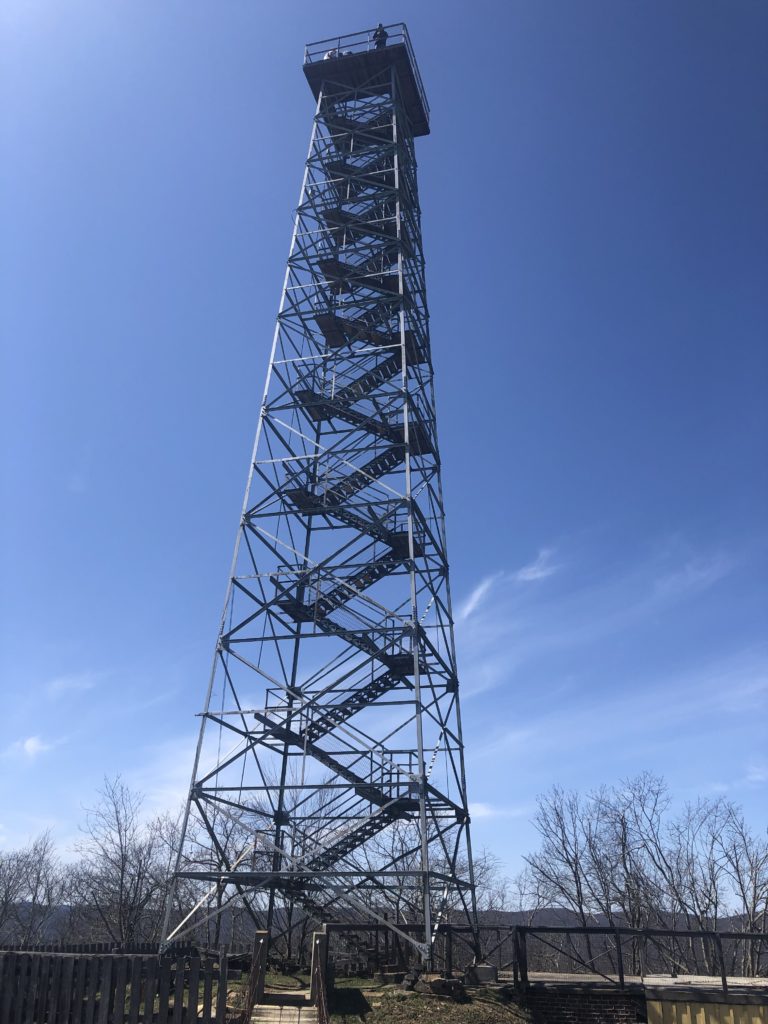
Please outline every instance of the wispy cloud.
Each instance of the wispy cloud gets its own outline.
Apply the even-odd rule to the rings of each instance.
[[[54,698],[66,694],[91,690],[104,679],[106,674],[102,672],[84,672],[59,676],[51,680],[46,684],[45,688],[48,695]]]
[[[513,671],[520,661],[522,646],[530,644],[524,629],[525,610],[525,594],[528,590],[527,584],[553,576],[560,566],[553,564],[554,548],[542,547],[533,562],[513,571],[500,571],[486,576],[474,587],[460,607],[457,616],[457,625],[460,655],[464,668],[462,672],[462,694],[464,699],[475,697],[508,682]],[[493,605],[481,615],[475,614],[486,602],[492,591],[494,595]]]
[[[744,779],[745,783],[752,785],[761,785],[768,782],[768,760],[761,759],[751,762],[748,767],[747,772]]]
[[[560,566],[553,564],[552,559],[554,552],[553,548],[542,548],[539,552],[537,558],[531,563],[518,569],[512,576],[518,582],[533,582],[547,578],[555,574]]]
[[[682,565],[662,573],[655,581],[655,591],[657,595],[675,597],[692,591],[708,589],[729,574],[736,564],[733,558],[720,552],[709,556],[691,558]]]
[[[520,583],[533,582],[547,578],[555,574],[560,567],[552,562],[554,548],[545,547],[540,549],[534,561],[512,572],[500,571],[484,577],[474,588],[459,608],[456,619],[461,622],[465,621],[479,608],[496,584],[510,581]]]
[[[493,689],[521,686],[520,697],[531,695],[530,682],[545,664],[558,667],[548,670],[547,693],[552,700],[558,691],[574,686],[575,676],[601,677],[599,667],[608,648],[614,651],[622,636],[625,643],[642,634],[645,647],[649,628],[659,633],[658,618],[661,614],[668,623],[675,614],[691,615],[684,608],[731,573],[739,561],[727,553],[695,552],[680,540],[660,544],[657,549],[618,569],[614,566],[603,570],[591,563],[580,563],[574,552],[568,558],[570,573],[557,576],[557,585],[544,591],[534,582],[555,577],[564,562],[552,546],[541,547],[535,560],[514,571],[499,572],[481,579],[463,603],[456,621],[463,698],[471,698]],[[749,680],[750,691],[737,694],[731,685],[723,687],[723,701],[762,703],[765,684],[755,676]],[[572,669],[563,670],[562,661],[570,651]],[[593,661],[584,662],[594,647]],[[622,670],[625,674],[632,666],[630,660]],[[610,645],[598,651],[595,644]]]
[[[170,738],[160,743],[146,747],[139,762],[140,767],[126,773],[125,780],[130,786],[144,795],[144,810],[148,815],[166,811],[175,812],[185,800],[188,792],[195,748],[196,737],[193,733]]]
[[[495,735],[486,736],[482,748],[471,756],[478,762],[503,755],[509,765],[515,759],[525,762],[530,758],[585,756],[591,742],[599,742],[603,750],[619,751],[622,757],[636,756],[646,758],[655,752],[677,760],[681,736],[714,738],[720,730],[741,719],[742,713],[733,697],[741,692],[756,693],[755,678],[764,680],[768,663],[765,652],[747,652],[739,657],[725,658],[705,671],[699,668],[668,674],[650,673],[632,677],[632,686],[607,694],[598,688],[592,694],[579,692],[576,701],[546,702],[526,716],[526,728],[500,728]],[[768,762],[761,758],[751,760],[738,779],[729,783],[719,779],[714,785],[722,791],[738,785],[760,785],[768,780]],[[768,691],[764,691],[762,714],[768,709]]]
[[[529,808],[525,806],[513,807],[500,806],[484,802],[470,802],[469,807],[470,815],[473,820],[500,818],[514,818],[525,817],[529,812]]]
[[[501,573],[496,573],[485,578],[474,588],[468,597],[462,604],[458,612],[458,618],[461,622],[467,620],[480,605],[491,589],[496,581],[500,579],[502,575]]]
[[[5,752],[6,756],[21,756],[33,761],[41,754],[51,749],[54,744],[44,742],[39,735],[33,735],[23,739],[17,740],[8,747]]]
[[[704,785],[705,791],[716,794],[728,794],[733,797],[740,798],[744,796],[744,791],[760,789],[768,784],[768,759],[758,758],[749,761],[741,767],[741,771],[735,778],[727,780],[717,779]],[[728,767],[732,766],[730,761]]]

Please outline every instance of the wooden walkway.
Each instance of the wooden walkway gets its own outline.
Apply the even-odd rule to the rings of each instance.
[[[307,1003],[303,1005],[289,1004],[280,1005],[274,1004],[261,1004],[254,1009],[251,1020],[255,1024],[317,1024],[318,1020],[317,1007]]]
[[[678,975],[646,974],[642,976],[627,974],[624,979],[626,986],[636,988],[645,987],[649,988],[684,987],[721,988],[720,977],[708,975]],[[606,975],[587,973],[543,972],[530,971],[528,977],[529,983],[561,984],[570,985],[610,985],[618,987],[620,983],[619,975]],[[768,977],[744,977],[728,976],[727,980],[729,989],[754,988],[768,990]],[[501,971],[499,975],[499,981],[508,983],[513,980],[512,972]]]

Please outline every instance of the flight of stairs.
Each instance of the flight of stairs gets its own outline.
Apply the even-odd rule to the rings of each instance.
[[[257,1005],[252,1012],[251,1021],[257,1024],[318,1024],[318,1008],[307,1001],[301,1004],[296,1002],[288,1003],[265,1003]]]

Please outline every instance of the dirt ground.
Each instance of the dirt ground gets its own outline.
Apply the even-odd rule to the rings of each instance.
[[[515,1004],[496,991],[484,989],[468,989],[468,1002],[458,1003],[445,997],[403,991],[399,986],[376,987],[361,979],[359,985],[345,984],[333,992],[330,1005],[332,1024],[352,1024],[363,1020],[367,1024],[425,1024],[430,1021],[439,1024],[529,1024],[530,1017]]]

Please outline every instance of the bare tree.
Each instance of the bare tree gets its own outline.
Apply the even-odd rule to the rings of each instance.
[[[17,917],[19,941],[26,946],[43,942],[51,938],[50,930],[66,899],[66,875],[62,870],[55,852],[55,847],[50,831],[45,831],[22,851],[21,864],[23,885],[22,900]]]
[[[59,864],[50,832],[44,832],[21,849],[0,854],[0,939],[13,944],[31,945],[52,939],[53,921],[60,915],[65,901],[65,875]]]
[[[143,822],[141,815],[141,797],[130,791],[120,778],[105,780],[98,805],[86,811],[86,822],[83,828],[84,838],[77,846],[82,859],[73,874],[73,892],[94,932],[104,934],[115,944],[127,944],[156,938],[165,879],[160,858],[161,846],[157,831]]]
[[[647,772],[616,787],[604,788],[584,796],[557,788],[540,798],[534,822],[542,841],[539,850],[526,858],[527,872],[520,885],[539,905],[566,912],[565,920],[584,926],[593,924],[685,929],[704,932],[720,929],[724,920],[746,931],[768,931],[768,842],[752,834],[739,808],[725,799],[701,799],[674,812],[665,781]],[[713,973],[717,966],[715,948],[703,938],[657,940],[655,949],[673,971]],[[742,970],[754,974],[760,969],[759,951],[744,944],[740,951]],[[589,938],[584,940],[586,956],[593,960]]]
[[[723,868],[737,901],[737,912],[745,932],[768,934],[768,836],[756,836],[752,834],[740,810],[729,805],[725,826],[718,839],[723,861]],[[734,944],[731,966],[732,973],[740,973],[746,976],[757,976],[760,971],[760,951],[755,943]]]
[[[479,912],[505,912],[513,909],[510,879],[504,874],[502,862],[496,854],[484,848],[480,853],[473,858],[473,870],[477,907]]]
[[[595,916],[601,909],[594,899],[593,888],[589,883],[591,868],[589,857],[594,851],[587,842],[587,835],[592,819],[579,794],[565,791],[555,786],[547,796],[539,799],[534,824],[542,840],[540,850],[526,858],[537,899],[544,905],[568,910],[583,927],[595,923]]]
[[[0,940],[11,942],[17,942],[17,921],[16,916],[18,907],[23,895],[24,887],[23,857],[19,851],[0,852]]]

